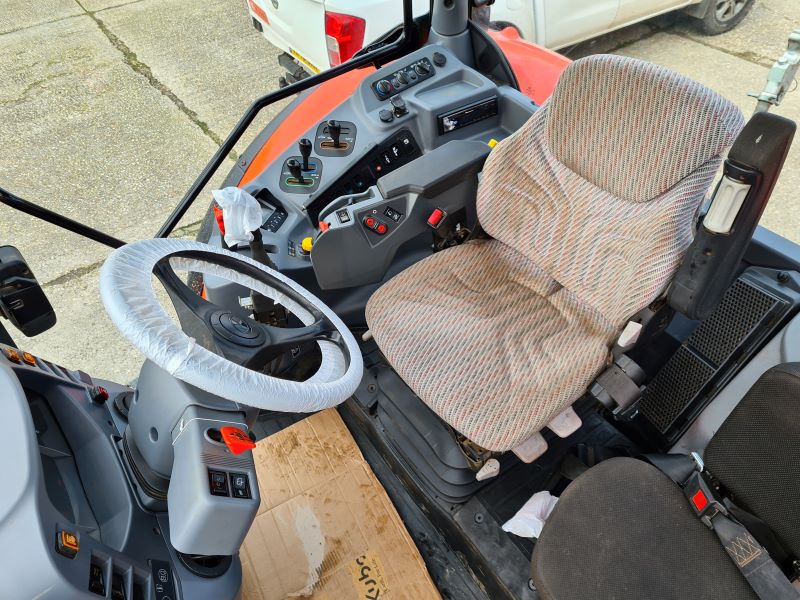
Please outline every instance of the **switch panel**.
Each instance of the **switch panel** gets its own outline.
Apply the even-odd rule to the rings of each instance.
[[[371,87],[376,95],[381,101],[389,98],[403,90],[410,88],[418,83],[435,75],[435,70],[429,59],[425,57],[398,70],[376,81],[371,83]]]
[[[395,169],[404,165],[421,156],[419,146],[409,130],[403,129],[365,155],[358,163],[342,176],[341,180],[336,186],[323,191],[308,205],[307,210],[310,218],[314,221],[318,219],[320,211],[338,197],[363,192],[376,183],[379,178]]]

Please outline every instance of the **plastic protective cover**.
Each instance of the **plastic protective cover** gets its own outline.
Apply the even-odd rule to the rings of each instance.
[[[252,232],[260,227],[263,221],[261,207],[257,199],[247,192],[236,187],[227,187],[223,189],[211,191],[213,198],[223,211],[223,219],[225,227],[224,241],[229,247],[241,243],[248,243],[254,239]]]
[[[291,412],[313,412],[337,405],[352,395],[360,382],[363,370],[363,362],[359,347],[349,330],[334,312],[309,292],[285,276],[245,256],[197,242],[185,240],[155,239],[133,242],[114,251],[101,268],[100,285],[101,297],[108,315],[124,336],[149,359],[174,377],[223,398],[262,409]],[[291,287],[303,296],[330,320],[340,333],[350,357],[349,365],[341,349],[331,342],[318,341],[322,357],[318,371],[306,381],[299,382],[280,379],[242,367],[206,349],[184,333],[158,300],[153,287],[153,268],[159,261],[177,252],[198,251],[223,255],[248,263]],[[187,270],[218,276],[256,291],[284,306],[306,326],[314,322],[311,314],[296,302],[269,286],[234,270],[197,259],[173,257],[169,261],[174,269]]]
[[[502,526],[503,530],[521,537],[534,538],[538,538],[541,533],[547,518],[550,514],[558,501],[558,498],[553,496],[547,491],[541,491],[534,494],[519,510],[514,516]]]

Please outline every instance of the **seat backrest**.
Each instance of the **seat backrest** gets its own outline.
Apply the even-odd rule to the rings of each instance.
[[[726,152],[744,123],[740,110],[728,100],[699,84],[660,66],[621,56],[596,55],[573,62],[562,75],[551,98],[520,129],[497,146],[486,161],[476,204],[481,224],[490,235],[524,254],[582,301],[618,326],[658,297],[672,277],[692,239],[696,214]]]

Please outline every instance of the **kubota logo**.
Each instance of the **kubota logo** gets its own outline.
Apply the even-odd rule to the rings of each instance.
[[[279,3],[278,0],[271,0],[272,5],[276,11],[279,7]]]

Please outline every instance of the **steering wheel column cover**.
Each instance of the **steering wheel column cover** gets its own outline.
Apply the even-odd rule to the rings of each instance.
[[[174,377],[223,398],[262,409],[290,412],[312,412],[338,405],[354,393],[362,378],[363,361],[357,342],[339,317],[319,299],[290,279],[246,256],[193,241],[159,238],[131,243],[114,251],[101,268],[100,283],[101,298],[108,315],[124,336],[150,360]],[[322,356],[320,368],[312,377],[302,382],[280,379],[242,367],[202,347],[182,331],[157,298],[153,286],[153,269],[158,262],[177,253],[198,252],[220,255],[250,264],[293,289],[325,316],[336,327],[349,354],[349,364],[341,349],[333,342],[322,340],[318,342]],[[216,275],[254,290],[284,306],[305,325],[311,325],[314,320],[310,312],[299,303],[265,283],[230,268],[193,258],[175,257],[170,259],[171,267]]]

